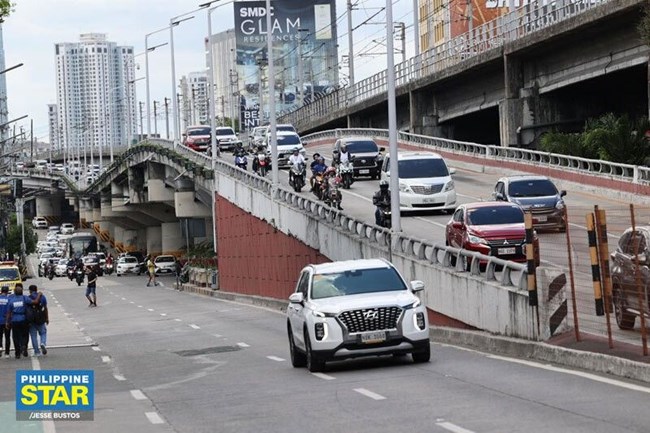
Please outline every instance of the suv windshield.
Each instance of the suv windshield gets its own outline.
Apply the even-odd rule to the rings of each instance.
[[[438,158],[434,159],[426,158],[424,159],[415,159],[403,160],[398,162],[399,170],[399,177],[402,179],[422,178],[443,177],[450,175],[444,160]]]
[[[494,207],[481,207],[473,209],[469,209],[467,212],[467,222],[471,225],[488,225],[511,224],[524,223],[524,216],[523,212],[519,207],[513,206],[496,206]]]
[[[290,134],[288,135],[278,135],[277,138],[277,145],[280,146],[291,145],[302,144],[298,135]]]
[[[276,130],[279,131],[296,132],[295,128],[291,125],[277,125]]]
[[[175,260],[173,256],[160,256],[155,259],[155,263],[163,263],[168,262],[166,263],[172,262],[176,261]]]
[[[313,275],[312,290],[311,295],[312,299],[319,299],[338,296],[352,295],[377,292],[398,291],[407,289],[404,283],[395,270],[390,268],[381,268],[377,269],[367,269],[341,272],[343,273],[317,274]]]
[[[187,131],[187,135],[192,136],[206,135],[210,135],[210,130],[209,126],[204,128],[198,128],[190,129]]]
[[[558,194],[557,190],[553,183],[546,179],[541,179],[537,180],[524,180],[511,182],[509,188],[509,195],[513,197],[534,197],[553,196]]]
[[[215,132],[216,135],[235,135],[234,131],[230,128],[217,128]]]
[[[352,141],[342,142],[342,144],[345,144],[349,153],[353,154],[354,153],[365,153],[378,152],[379,150],[377,145],[374,141],[370,140],[362,140],[358,141]]]
[[[19,273],[17,269],[13,268],[0,268],[0,281],[7,281],[18,280],[19,278]]]

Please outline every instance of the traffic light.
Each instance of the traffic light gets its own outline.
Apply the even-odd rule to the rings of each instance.
[[[15,179],[14,192],[14,197],[17,198],[22,198],[23,196],[23,183],[22,179]]]

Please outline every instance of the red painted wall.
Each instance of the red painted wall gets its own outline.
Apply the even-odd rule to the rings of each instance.
[[[248,213],[216,193],[216,206],[219,283],[219,288],[225,291],[283,299],[287,299],[294,290],[300,272],[305,265],[312,263],[321,263],[331,261],[316,250],[274,228],[266,222]]]

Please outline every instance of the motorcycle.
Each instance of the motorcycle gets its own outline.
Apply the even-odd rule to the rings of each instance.
[[[54,266],[50,265],[47,269],[47,276],[49,280],[53,280],[53,279],[55,275]]]
[[[75,269],[72,267],[68,267],[66,272],[68,277],[70,281],[74,280],[75,276]]]
[[[269,153],[261,150],[255,154],[253,162],[253,169],[259,176],[265,177],[268,172],[271,168],[271,158]]]
[[[348,160],[349,161],[339,163],[337,167],[337,174],[341,179],[341,184],[345,189],[349,189],[354,181],[354,171],[352,161]]]
[[[107,263],[105,266],[105,271],[107,275],[111,275],[112,274],[114,270],[114,266],[113,263]]]
[[[247,170],[247,159],[245,154],[244,153],[240,153],[235,156],[235,165],[239,168],[245,170]]]
[[[341,204],[342,196],[341,192],[339,190],[340,178],[335,175],[331,176],[328,176],[325,182],[324,187],[322,194],[323,198],[321,199],[328,205],[339,210],[342,210]]]
[[[324,177],[323,173],[315,173],[314,176],[314,181],[313,190],[312,190],[314,194],[319,200],[323,200],[323,189]]]
[[[381,203],[377,208],[379,212],[379,226],[387,228],[391,228],[392,224],[390,204],[385,203]]]
[[[77,269],[75,272],[75,278],[78,285],[79,287],[82,284],[85,278],[85,275],[83,269]]]
[[[293,187],[294,191],[300,193],[305,184],[305,163],[299,163],[293,165],[290,170],[290,177],[289,184]]]

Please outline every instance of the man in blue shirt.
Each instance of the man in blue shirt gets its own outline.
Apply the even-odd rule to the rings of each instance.
[[[40,303],[41,293],[38,293],[37,297],[33,300],[29,297],[23,295],[23,286],[16,286],[14,289],[14,295],[9,298],[7,314],[5,326],[11,328],[13,341],[16,355],[16,359],[20,359],[22,353],[23,358],[28,356],[27,348],[29,341],[29,324],[26,319],[26,309],[30,305]]]
[[[42,293],[37,293],[38,289],[36,285],[29,285],[29,298],[35,300],[38,296],[40,294],[40,301],[38,305],[42,310],[43,314],[34,321],[30,323],[29,332],[35,357],[41,355],[39,354],[47,355],[47,325],[49,325],[49,318],[46,297]],[[40,346],[39,343],[39,336],[40,338]]]
[[[4,339],[4,344],[5,358],[9,358],[10,346],[11,348],[10,337],[11,332],[10,327],[5,326],[9,299],[9,286],[2,286],[0,290],[0,356],[2,355],[3,341]]]

